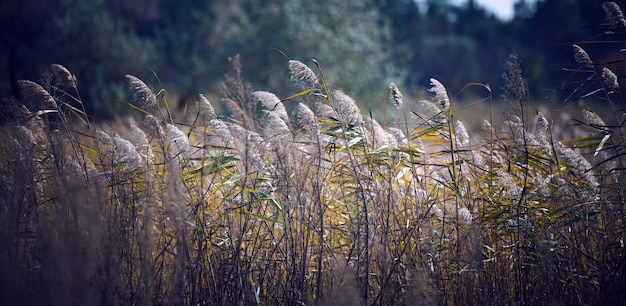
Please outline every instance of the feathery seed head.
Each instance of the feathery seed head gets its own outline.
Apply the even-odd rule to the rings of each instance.
[[[248,143],[251,143],[253,148],[258,149],[262,145],[264,140],[258,133],[248,130],[241,126],[237,124],[228,124],[227,126],[230,132],[229,132],[233,139],[237,141],[240,145],[244,146]]]
[[[40,85],[32,81],[26,80],[19,80],[18,83],[23,100],[34,106],[51,107],[54,109],[58,109],[57,103],[53,97]]]
[[[542,112],[538,112],[536,119],[537,119],[537,126],[538,130],[543,131],[547,131],[549,126],[549,123],[547,119]]]
[[[256,99],[261,103],[262,107],[266,110],[272,111],[281,104],[281,102],[279,98],[274,94],[270,92],[264,91],[254,91],[253,94]]]
[[[450,104],[449,98],[445,86],[437,80],[433,78],[431,78],[429,83],[433,86],[429,89],[429,92],[431,92],[435,94],[435,101],[438,106],[442,111],[446,112],[449,110]]]
[[[137,151],[135,147],[131,142],[116,135],[113,139],[117,160],[120,163],[125,164],[125,170],[132,171],[137,169],[141,167],[142,163],[142,159],[140,155]]]
[[[601,117],[594,112],[586,109],[583,109],[582,114],[583,112],[583,118],[586,123],[593,126],[597,126],[602,127],[606,126],[605,122],[601,119]]]
[[[137,144],[142,144],[149,143],[147,136],[144,131],[132,123],[130,126],[130,130],[133,142]]]
[[[248,117],[241,107],[234,101],[228,98],[224,98],[223,97],[222,102],[226,107],[226,108],[230,113],[233,119],[246,125],[247,127],[249,121]]]
[[[286,122],[290,122],[285,108],[280,99],[274,94],[270,92],[264,91],[256,91],[252,93],[256,99],[257,99],[264,109],[276,114],[279,117]]]
[[[131,141],[135,145],[137,152],[143,156],[144,156],[150,161],[153,155],[151,146],[147,136],[143,130],[131,123],[130,128]]]
[[[401,129],[396,128],[392,127],[389,127],[387,130],[389,134],[393,136],[396,140],[396,142],[398,145],[399,146],[407,146],[408,142],[408,140]]]
[[[197,102],[196,101],[200,114],[203,115],[206,121],[209,121],[217,118],[217,116],[214,109],[212,105],[209,101],[203,94],[199,94],[199,98]]]
[[[165,129],[168,135],[170,143],[175,150],[175,155],[181,154],[189,151],[190,146],[188,138],[185,133],[175,126],[171,124],[166,124]]]
[[[389,86],[390,92],[390,97],[396,107],[401,107],[403,104],[403,96],[399,89],[398,88],[395,83],[391,82]]]
[[[313,111],[303,103],[299,103],[294,112],[296,125],[300,128],[309,129],[316,127],[318,124],[317,120]]]
[[[371,118],[366,116],[364,118],[366,122],[369,126],[367,129],[373,133],[373,137],[375,141],[375,145],[379,147],[385,146],[390,147],[396,147],[397,145],[396,138],[391,135],[384,129],[380,125],[377,121]]]
[[[59,64],[52,64],[51,67],[58,83],[60,86],[77,88],[77,80],[75,76],[65,67]]]
[[[619,89],[619,85],[617,76],[608,68],[604,67],[602,71],[602,75],[603,81],[606,87],[610,90],[617,90]]]
[[[284,120],[276,113],[271,111],[269,112],[265,111],[266,119],[266,123],[264,126],[264,132],[265,136],[274,136],[287,134],[290,132],[289,128]]]
[[[611,24],[611,28],[622,28],[626,27],[626,20],[622,11],[620,7],[614,2],[605,2],[601,4],[606,16],[606,20]]]
[[[430,117],[435,116],[441,113],[442,111],[436,104],[430,101],[426,100],[421,100],[417,103],[418,105],[419,113],[426,116]]]
[[[455,122],[455,133],[457,144],[460,148],[469,148],[470,142],[470,138],[467,130],[465,126],[462,121],[458,120],[456,121]]]
[[[128,74],[125,76],[128,81],[129,87],[134,93],[133,94],[132,102],[136,103],[146,110],[151,110],[157,106],[156,96],[144,82],[138,78],[134,76]]]
[[[590,126],[594,129],[593,134],[597,136],[602,136],[609,132],[608,131],[606,125],[606,123],[602,120],[600,116],[596,114],[596,113],[586,109],[583,109],[582,113],[584,122]]]
[[[355,126],[360,125],[364,122],[361,113],[360,115],[360,110],[353,99],[340,90],[336,90],[332,93],[333,99],[333,108],[338,117],[339,121],[346,125]]]
[[[491,133],[492,131],[492,126],[490,122],[488,120],[484,119],[483,122],[483,131],[487,133]]]
[[[310,89],[315,87],[318,83],[317,77],[313,71],[306,65],[299,61],[295,60],[289,60],[289,68],[291,75],[291,80],[295,83],[296,87],[302,90]]]
[[[228,126],[222,121],[218,119],[210,120],[208,127],[212,130],[209,135],[208,144],[212,146],[219,147],[226,147],[231,148],[234,144],[234,139],[232,134]]]
[[[438,105],[439,104],[426,100],[421,100],[417,102],[417,107],[418,105],[417,111],[419,114],[420,118],[430,122],[439,123],[445,123],[447,120],[446,115]]]
[[[536,115],[537,124],[535,133],[537,142],[538,142],[541,150],[549,156],[553,156],[553,153],[551,141],[549,133],[549,122],[542,112],[538,112],[537,117]]]
[[[150,134],[151,136],[156,137],[163,139],[164,137],[164,132],[157,118],[152,115],[147,115],[144,119],[143,123],[147,130]]]
[[[560,142],[556,141],[555,147],[557,151],[562,157],[565,163],[572,167],[585,182],[587,186],[587,190],[589,193],[585,196],[593,196],[597,191],[599,184],[594,174],[592,165],[589,163],[579,151],[567,147]]]
[[[516,183],[513,177],[510,173],[502,170],[499,170],[497,174],[498,179],[495,186],[501,186],[503,189],[501,194],[510,200],[518,200],[522,193],[522,188],[518,185]]]
[[[467,208],[463,207],[464,208],[459,209],[458,213],[459,217],[459,221],[463,224],[467,225],[471,225],[472,223],[473,218],[471,213]]]
[[[516,115],[512,115],[508,120],[504,121],[504,124],[507,128],[511,135],[512,139],[517,145],[521,147],[528,146],[540,146],[534,134],[527,133],[525,126],[521,118]]]
[[[96,133],[95,138],[98,150],[99,150],[101,155],[107,157],[115,156],[115,144],[112,138],[105,132],[101,130],[97,130]]]
[[[323,103],[318,101],[313,104],[313,110],[315,114],[319,117],[328,118],[335,118],[336,116],[335,112],[332,107],[325,103]]]
[[[576,62],[585,66],[589,67],[593,66],[593,62],[586,51],[578,45],[574,44],[573,46],[575,58]]]
[[[96,140],[97,140],[99,144],[103,144],[107,146],[111,146],[113,145],[113,141],[111,137],[105,132],[101,130],[97,130],[96,133]]]

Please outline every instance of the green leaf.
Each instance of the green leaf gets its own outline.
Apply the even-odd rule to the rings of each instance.
[[[596,149],[594,153],[594,156],[598,156],[597,155],[602,149],[605,144],[610,138],[610,134],[606,134],[603,138],[600,143]]]
[[[281,100],[281,102],[284,102],[292,99],[298,97],[305,95],[306,95],[313,92],[315,90],[311,88],[312,89],[307,89],[305,90],[288,97]]]
[[[346,146],[342,146],[341,150],[342,149],[344,149],[349,148],[353,146],[359,142],[364,138],[360,136],[359,136],[352,139],[348,142]]]
[[[278,209],[281,214],[282,214],[283,210],[282,207],[274,197],[262,191],[256,191],[264,197],[257,200],[267,200],[277,209]]]
[[[237,182],[242,176],[243,178],[243,174],[235,174],[224,183],[225,184],[233,184]]]

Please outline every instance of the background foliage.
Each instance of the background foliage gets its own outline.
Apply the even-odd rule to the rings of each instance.
[[[341,88],[368,107],[378,107],[372,103],[386,93],[379,89],[391,78],[410,94],[423,95],[423,88],[430,77],[438,77],[455,94],[469,81],[487,83],[496,91],[502,87],[500,77],[505,60],[511,54],[518,54],[536,98],[556,98],[552,91],[561,87],[563,69],[568,63],[572,43],[595,35],[604,16],[601,7],[592,1],[544,0],[532,5],[523,0],[517,2],[515,19],[503,22],[471,1],[460,7],[455,7],[445,0],[427,0],[420,5],[410,0],[327,0],[312,2],[298,1],[280,2],[261,0],[174,1],[170,0],[147,1],[57,0],[44,2],[29,0],[18,2],[2,0],[0,4],[0,63],[0,97],[18,96],[15,79],[39,80],[43,67],[59,62],[74,72],[81,81],[91,85],[82,90],[88,111],[95,116],[105,117],[127,110],[123,76],[128,73],[140,76],[155,87],[164,87],[179,100],[184,101],[197,92],[214,92],[228,64],[227,58],[241,53],[243,61],[243,74],[256,88],[274,90],[280,97],[291,93],[287,78],[269,78],[275,74],[289,75],[281,64],[285,59],[279,50],[288,57],[305,62],[313,58],[323,63],[335,63],[323,72]],[[620,54],[599,47],[587,51],[602,61],[611,61],[607,54]]]

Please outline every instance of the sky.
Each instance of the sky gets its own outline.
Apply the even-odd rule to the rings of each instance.
[[[518,0],[476,0],[477,4],[486,8],[493,13],[502,20],[508,20],[512,19],[513,15],[513,4]],[[458,5],[465,4],[468,0],[451,0],[451,3]],[[533,0],[529,2],[534,2]]]

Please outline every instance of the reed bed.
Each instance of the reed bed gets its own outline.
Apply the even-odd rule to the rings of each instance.
[[[296,94],[283,100],[268,91],[254,91],[242,78],[238,57],[231,59],[233,69],[225,76],[220,103],[230,116],[218,116],[208,98],[199,94],[197,102],[175,120],[163,91],[155,91],[135,76],[127,76],[136,117],[107,124],[94,124],[84,110],[75,78],[64,66],[55,65],[45,82],[20,81],[21,101],[8,101],[0,154],[0,242],[0,298],[5,304],[46,305],[298,305],[302,304],[385,305],[604,305],[626,300],[624,177],[624,102],[616,76],[606,67],[598,68],[577,44],[573,56],[587,72],[597,75],[578,87],[598,89],[592,94],[612,106],[614,118],[602,118],[592,109],[582,109],[578,120],[558,124],[532,108],[518,58],[510,57],[504,76],[509,113],[487,116],[481,129],[471,130],[458,118],[460,111],[442,83],[431,78],[430,100],[414,101],[402,95],[400,88],[391,82],[389,100],[397,109],[381,124],[370,115],[363,115],[356,101],[340,90],[330,88],[317,61],[312,68],[294,59],[288,62]],[[559,131],[566,129],[576,137],[562,138]]]

